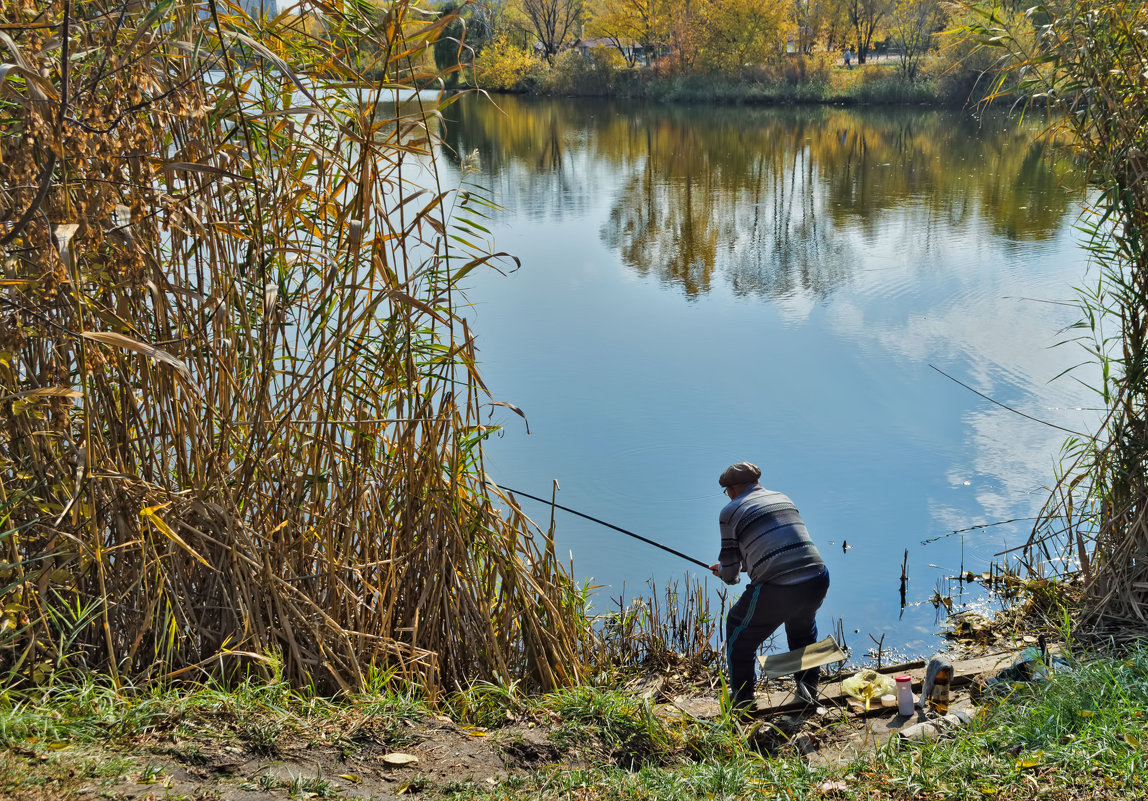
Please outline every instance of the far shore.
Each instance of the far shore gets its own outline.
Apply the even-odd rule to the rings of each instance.
[[[513,94],[544,97],[596,97],[669,103],[761,106],[814,104],[843,106],[848,105],[920,106],[940,108],[983,108],[989,104],[987,81],[977,72],[931,61],[924,64],[914,79],[905,78],[896,56],[870,54],[865,63],[846,67],[839,55],[835,61],[794,59],[781,70],[752,72],[736,77],[709,75],[669,75],[648,67],[601,68],[587,59],[586,66],[571,71],[569,62],[539,68],[503,85],[491,85],[491,81],[465,81],[451,88],[476,89],[494,94]]]

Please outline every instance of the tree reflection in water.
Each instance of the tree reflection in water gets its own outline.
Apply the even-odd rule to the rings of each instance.
[[[911,230],[924,262],[940,228],[967,227],[973,217],[1007,240],[1032,241],[1049,237],[1072,209],[1078,181],[1067,162],[1056,158],[1037,139],[1041,128],[1002,115],[896,109],[680,107],[630,106],[620,102],[543,100],[501,96],[494,102],[478,96],[465,98],[448,109],[443,124],[444,141],[456,154],[478,150],[485,174],[497,189],[497,201],[535,218],[552,218],[606,200],[612,205],[600,236],[629,269],[678,287],[691,298],[709,292],[717,275],[723,275],[737,294],[779,297],[801,292],[824,298],[848,279],[858,263],[857,245],[878,235],[893,210]]]

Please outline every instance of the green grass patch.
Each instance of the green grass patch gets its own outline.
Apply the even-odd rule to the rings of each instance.
[[[967,731],[954,741],[916,746],[892,746],[882,751],[876,764],[892,777],[897,777],[906,790],[948,797],[972,797],[1029,792],[1036,786],[1054,797],[1143,797],[1148,786],[1145,776],[1148,747],[1148,649],[1141,647],[1123,657],[1098,659],[1053,674],[1047,682],[1019,684]]]
[[[337,700],[294,689],[276,673],[267,678],[254,677],[230,687],[215,684],[138,688],[127,686],[115,687],[109,678],[100,674],[85,674],[73,683],[58,683],[44,690],[11,691],[0,694],[0,745],[9,748],[69,743],[126,742],[146,735],[163,734],[237,741],[259,754],[274,755],[279,738],[285,734],[304,735],[310,738],[345,737],[369,722],[373,737],[381,730],[398,730],[405,721],[419,719],[427,712],[420,693],[406,684],[384,677],[368,683],[366,690],[354,696]]]
[[[118,741],[128,751],[131,739],[178,732],[187,761],[194,763],[196,748],[229,742],[271,757],[285,738],[339,745],[351,753],[367,740],[402,745],[405,737],[434,737],[418,726],[445,712],[464,727],[498,728],[511,723],[540,728],[559,761],[539,763],[498,783],[455,781],[437,786],[414,777],[409,791],[454,799],[635,799],[848,798],[933,799],[1146,797],[1148,785],[1148,646],[1118,655],[1075,662],[1043,682],[1017,685],[984,709],[970,726],[946,741],[919,743],[895,741],[843,768],[814,767],[782,743],[770,754],[732,717],[702,720],[609,686],[584,686],[540,696],[522,695],[515,686],[477,684],[432,706],[408,687],[380,678],[369,692],[336,700],[293,691],[280,681],[251,681],[228,689],[216,686],[174,688],[152,691],[116,690],[105,680],[93,677],[48,691],[4,694],[0,708],[0,790],[17,793],[50,786],[69,770],[98,783],[130,769],[114,748]],[[337,795],[332,784],[300,783],[279,788],[302,795]]]
[[[690,722],[678,728],[658,720],[637,702],[608,691],[586,689],[557,694],[546,705],[564,717],[557,736],[583,740],[591,734],[647,758],[619,761],[617,753],[606,755],[610,763],[574,770],[556,766],[512,778],[494,788],[463,786],[449,788],[448,796],[458,799],[615,799],[824,798],[951,799],[1144,797],[1148,789],[1145,773],[1148,750],[1148,649],[1141,648],[1122,656],[1096,659],[1056,673],[1046,682],[1019,685],[986,709],[974,722],[951,739],[921,743],[893,741],[875,753],[840,769],[814,768],[797,755],[763,756],[750,747],[737,724]],[[722,744],[707,752],[695,744],[707,741]]]

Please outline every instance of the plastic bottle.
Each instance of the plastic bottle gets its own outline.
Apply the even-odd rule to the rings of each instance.
[[[898,712],[901,716],[910,716],[914,713],[915,705],[912,690],[911,681],[911,676],[904,674],[895,677]]]
[[[940,714],[944,714],[948,711],[949,703],[949,693],[952,674],[952,666],[946,663],[937,670],[928,701],[930,707]]]

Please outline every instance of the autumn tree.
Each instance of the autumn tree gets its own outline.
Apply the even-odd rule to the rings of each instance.
[[[849,38],[852,28],[848,10],[851,0],[817,0],[817,21],[819,25],[819,32],[823,39],[827,50],[832,51],[838,50]]]
[[[670,10],[668,0],[598,0],[591,9],[586,34],[609,39],[632,67],[636,59],[633,43],[639,45],[648,53],[667,40],[670,24]]]
[[[698,0],[691,4],[691,0],[684,0],[684,2],[677,3],[673,9],[670,20],[669,37],[674,62],[679,70],[690,71],[697,61],[702,38],[698,21],[700,15],[696,8],[703,4]]]
[[[519,10],[542,48],[544,55],[549,62],[571,35],[578,38],[583,9],[582,0],[517,0]]]
[[[938,0],[896,0],[890,20],[890,32],[899,49],[899,70],[905,78],[911,80],[916,77],[922,59],[932,45],[934,35],[944,27],[946,15]]]
[[[816,40],[819,27],[817,17],[818,0],[793,0],[791,14],[795,32],[795,43],[797,51],[803,54],[811,52],[813,45]]]
[[[795,49],[800,53],[807,54],[811,53],[818,39],[825,35],[827,49],[835,49],[835,45],[845,39],[843,33],[848,27],[844,0],[790,0],[789,14],[794,40]]]
[[[859,64],[865,63],[875,33],[882,21],[892,10],[893,0],[846,0],[848,17],[856,37],[857,59]]]
[[[696,3],[700,10],[698,24],[701,36],[698,57],[700,65],[715,72],[732,73],[749,66],[756,66],[784,54],[787,30],[787,7],[776,0],[704,0]]]

